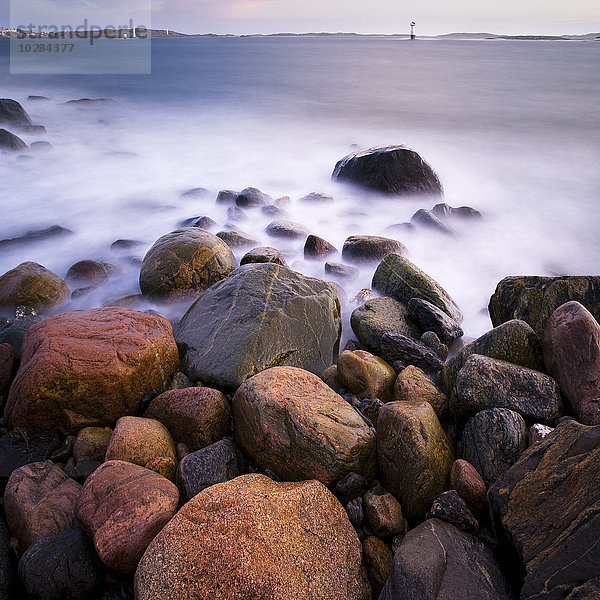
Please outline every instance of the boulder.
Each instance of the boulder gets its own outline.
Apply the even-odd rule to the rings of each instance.
[[[16,356],[20,356],[22,343],[29,328],[34,324],[42,321],[43,317],[36,315],[31,315],[26,317],[20,318],[10,321],[0,328],[0,343],[5,343],[10,345],[14,349]]]
[[[331,203],[334,201],[333,197],[324,193],[312,192],[300,198],[299,202],[315,204],[320,204]]]
[[[21,127],[26,127],[32,125],[32,122],[30,117],[20,103],[12,99],[2,98],[4,99],[0,99],[0,123]]]
[[[12,385],[5,409],[4,416],[10,427],[28,426],[43,429],[59,429],[72,434],[87,426],[112,426],[122,415],[136,413],[143,396],[155,389],[162,389],[177,370],[178,354],[170,323],[163,317],[121,308],[102,308],[63,314],[33,325],[29,330],[23,344],[20,368]]]
[[[76,506],[77,518],[82,528],[92,540],[96,551],[104,564],[120,573],[132,573],[147,546],[176,512],[179,498],[177,487],[159,474],[134,464],[122,461],[107,461],[87,478]]]
[[[487,511],[488,506],[487,491],[486,485],[478,471],[467,460],[459,459],[453,463],[450,475],[450,487],[458,493],[471,511],[477,514]]]
[[[336,279],[350,281],[357,279],[360,274],[359,269],[355,267],[333,262],[326,262],[324,269],[326,274]]]
[[[384,485],[400,502],[407,517],[412,519],[424,516],[434,500],[445,490],[454,457],[454,451],[430,403],[411,404],[400,402],[391,402],[383,406],[379,414],[377,436],[377,454],[380,474]]]
[[[479,529],[479,523],[456,490],[452,489],[442,493],[434,502],[427,516],[428,519],[435,518],[453,525],[459,529],[471,534],[476,535]]]
[[[60,468],[50,461],[27,464],[15,470],[9,479],[4,496],[4,506],[7,523],[12,535],[18,539],[20,552],[24,551],[35,541],[45,536],[73,529],[76,523],[75,514],[75,504],[81,492],[81,486],[65,474]]]
[[[363,553],[368,575],[372,585],[375,594],[379,594],[384,586],[392,571],[393,561],[393,554],[388,545],[382,540],[374,536],[368,536],[363,543]]]
[[[216,203],[223,204],[234,203],[236,199],[240,192],[231,190],[223,190],[219,191],[216,199]]]
[[[316,479],[331,487],[350,472],[356,472],[368,478],[373,474],[375,466],[375,433],[355,410],[318,377],[306,371],[291,367],[275,367],[262,372],[243,383],[234,396],[233,405],[236,438],[242,450],[262,469],[269,469],[282,479],[290,481],[309,479]]]
[[[187,501],[208,487],[236,478],[243,473],[243,460],[241,454],[234,443],[229,439],[223,439],[217,442],[185,456],[177,468],[176,479],[182,498]]]
[[[458,353],[445,363],[442,376],[445,389],[449,393],[453,390],[458,374],[470,356],[476,354],[488,356],[495,359],[509,362],[514,364],[541,372],[546,372],[542,355],[542,346],[536,334],[526,322],[518,320],[511,320],[487,332],[472,342],[463,347]]]
[[[18,306],[28,306],[40,313],[48,312],[59,307],[66,299],[69,293],[69,289],[65,282],[57,275],[43,266],[33,262],[24,262],[0,277],[0,307],[13,309]]]
[[[22,139],[10,132],[5,129],[0,128],[0,149],[14,151],[22,150],[28,147],[26,143]]]
[[[368,490],[369,486],[368,482],[363,476],[356,473],[350,473],[337,483],[335,487],[335,492],[341,500],[342,504],[346,504],[357,497],[362,497],[364,493]]]
[[[479,412],[466,423],[462,436],[463,457],[477,469],[488,486],[495,482],[506,470],[515,463],[528,446],[529,439],[527,427],[523,418],[517,412],[504,408],[494,408]]]
[[[144,466],[153,459],[159,457],[169,457],[174,460],[176,459],[176,451],[174,442],[169,432],[164,425],[155,419],[130,416],[124,416],[118,420],[106,451],[105,460],[113,460],[124,461]]]
[[[251,187],[247,187],[238,194],[235,199],[236,205],[240,207],[254,207],[261,206],[272,203],[274,198],[256,188]]]
[[[245,254],[240,261],[240,265],[243,265],[251,263],[275,263],[281,265],[286,266],[286,261],[282,254],[274,248],[270,247],[256,247]]]
[[[544,359],[548,370],[556,379],[564,396],[573,409],[579,421],[588,425],[600,425],[600,326],[592,314],[579,302],[572,301],[564,304],[555,310],[546,327],[543,343]]]
[[[348,262],[361,263],[375,262],[379,261],[391,253],[404,254],[407,250],[405,246],[397,240],[385,237],[366,235],[354,235],[347,238],[344,243],[342,250],[342,259]]]
[[[71,531],[46,536],[38,540],[28,548],[19,561],[19,575],[29,598],[36,598],[46,600],[86,600],[95,597],[102,584],[103,575],[100,562],[90,541],[80,529],[76,528]]]
[[[108,279],[108,271],[105,263],[103,263],[91,260],[82,260],[72,265],[68,270],[65,278],[67,282],[76,284],[77,285],[97,285]]]
[[[401,506],[394,496],[380,486],[376,486],[365,493],[363,501],[364,510],[368,525],[373,534],[382,538],[405,534],[408,528]]]
[[[459,309],[451,297],[437,282],[407,259],[397,254],[389,254],[378,266],[372,279],[372,287],[383,295],[391,297],[406,305],[413,298],[418,298],[426,300],[444,312],[459,324],[462,320],[462,315]]]
[[[337,377],[339,382],[359,398],[378,398],[384,401],[390,400],[392,396],[396,374],[394,370],[382,359],[362,350],[350,351],[346,350],[339,355],[337,365]]]
[[[370,600],[371,592],[362,559],[361,545],[343,509],[335,497],[320,482],[278,483],[256,474],[239,477],[232,481],[209,487],[189,501],[151,543],[141,560],[135,576],[135,591],[137,600],[148,600],[163,597],[166,589],[171,600],[190,598],[268,598],[272,600],[288,600],[292,598],[308,598],[316,600]]]
[[[456,237],[456,232],[431,211],[420,209],[411,217],[411,222],[416,226],[438,232],[450,237]]]
[[[558,383],[551,377],[534,370],[518,366],[511,363],[476,354],[472,354],[459,372],[456,382],[456,393],[450,397],[450,410],[456,416],[461,417],[491,408],[507,408],[517,412],[530,422],[538,422],[553,424],[563,413],[563,406]],[[600,372],[597,379],[600,383]],[[598,398],[600,402],[600,386]],[[598,355],[600,359],[600,348]],[[600,370],[600,360],[598,366]]]
[[[14,349],[9,343],[0,343],[0,396],[5,396],[8,392],[17,363],[17,357]]]
[[[147,298],[159,300],[168,300],[197,295],[229,274],[235,267],[235,259],[228,245],[223,241],[209,232],[199,228],[191,227],[177,230],[163,236],[157,240],[144,257],[141,267],[139,281],[142,294]]]
[[[499,282],[489,302],[489,310],[492,323],[496,326],[511,319],[520,319],[528,323],[534,330],[541,341],[547,323],[555,310],[560,306],[570,301],[578,301],[589,310],[596,320],[600,320],[600,276],[570,276],[548,277],[533,276],[517,277],[508,277]]]
[[[433,408],[440,421],[448,415],[448,398],[437,387],[424,371],[413,365],[409,365],[399,373],[394,385],[394,400],[396,401],[417,404],[424,401],[429,403]]]
[[[482,217],[481,212],[469,206],[453,207],[445,203],[440,203],[435,205],[431,211],[431,213],[440,218],[455,217],[465,219],[479,219]]]
[[[308,235],[308,230],[303,225],[289,221],[281,220],[271,222],[266,228],[265,231],[270,237],[285,239],[305,239]]]
[[[442,185],[438,177],[431,167],[415,151],[400,145],[392,145],[373,148],[348,155],[337,163],[332,176],[334,180],[351,183],[374,191],[397,195],[426,194],[443,195]]]
[[[491,550],[475,537],[461,531],[452,525],[436,519],[430,519],[419,525],[408,533],[395,554],[392,573],[378,600],[402,600],[406,599],[433,600],[453,600],[471,598],[479,600],[509,600],[513,597],[509,591],[507,583]]]
[[[184,442],[192,452],[218,441],[229,433],[231,424],[231,408],[224,394],[220,391],[204,387],[192,387],[188,388],[169,390],[153,399],[143,415],[161,422],[169,431],[176,443]]]
[[[76,462],[88,462],[92,461],[99,462],[103,462],[114,430],[107,427],[85,427],[78,432],[73,448],[73,456]]]
[[[176,460],[170,457],[161,456],[153,458],[144,465],[146,469],[153,471],[171,481],[175,481],[177,465]]]
[[[261,242],[252,236],[238,229],[229,229],[218,232],[216,236],[224,242],[232,249],[251,247],[255,247]]]
[[[54,225],[40,230],[30,230],[25,233],[12,238],[4,239],[0,240],[0,248],[12,248],[26,246],[32,244],[32,243],[74,235],[74,232],[58,225]]]
[[[209,385],[235,390],[249,377],[267,368],[285,365],[300,367],[319,374],[336,360],[341,326],[340,304],[335,288],[330,284],[298,274],[283,266],[269,263],[244,265],[235,271],[225,280],[216,284],[191,306],[180,322],[175,335],[182,353],[182,370],[193,380],[199,379]]]
[[[337,254],[337,249],[331,244],[323,238],[311,234],[306,239],[304,247],[304,258],[310,260],[321,260],[333,255]]]
[[[407,303],[408,314],[423,332],[431,331],[436,334],[443,343],[449,344],[463,335],[463,331],[459,323],[450,317],[443,311],[433,304],[420,298],[413,298]]]
[[[600,427],[584,426],[573,420],[566,420],[559,425],[553,433],[531,448],[490,488],[489,495],[492,515],[497,527],[506,534],[524,566],[525,578],[520,597],[524,600],[536,598],[554,599],[597,598],[597,583],[600,576],[600,503],[597,484],[600,476]]]

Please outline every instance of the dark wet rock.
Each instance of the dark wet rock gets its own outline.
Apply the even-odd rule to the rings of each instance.
[[[27,99],[27,100],[32,101],[46,101],[50,100],[48,97],[39,95],[29,95]]]
[[[0,124],[6,124],[18,127],[26,127],[32,125],[31,118],[19,102],[14,100],[4,98],[0,100]]]
[[[428,519],[435,518],[453,525],[459,529],[471,534],[476,535],[480,525],[456,490],[448,490],[440,495],[434,502],[427,517]]]
[[[439,337],[432,331],[425,331],[421,336],[420,340],[423,344],[429,348],[439,357],[441,361],[445,361],[448,355],[448,347],[440,341]]]
[[[217,203],[221,204],[234,203],[236,199],[240,192],[229,190],[222,190],[218,192],[216,200]]]
[[[14,238],[0,240],[0,248],[10,248],[28,245],[28,244],[41,241],[73,235],[72,231],[57,225],[56,225],[40,230],[32,230],[25,233]]]
[[[325,265],[325,273],[330,276],[337,279],[341,280],[352,281],[358,278],[360,271],[355,267],[333,262],[326,262]]]
[[[198,199],[207,197],[211,193],[206,189],[201,187],[197,187],[188,190],[182,193],[181,196],[183,198],[189,198]]]
[[[8,131],[0,128],[0,149],[15,151],[26,149],[28,146],[22,139]]]
[[[539,339],[529,325],[523,321],[517,320],[511,320],[487,332],[464,347],[444,365],[443,374],[443,380],[448,394],[453,390],[458,374],[470,356],[474,354],[478,354],[505,361],[527,368],[542,372],[545,371],[544,362],[542,356],[542,346]]]
[[[407,304],[413,298],[419,298],[428,301],[444,312],[459,324],[462,320],[462,315],[459,309],[451,297],[437,282],[407,259],[398,254],[390,254],[381,261],[374,274],[372,284],[373,289],[387,296],[391,296],[400,302]]]
[[[419,209],[411,218],[411,222],[417,226],[438,232],[451,237],[456,237],[456,232],[450,226],[445,223],[437,216],[430,211],[423,209]]]
[[[365,351],[359,350],[355,351],[344,351],[339,355],[337,365],[337,377],[339,382],[359,398],[378,398],[383,401],[389,401],[392,396],[396,373],[384,360]]]
[[[361,416],[365,419],[367,423],[375,429],[377,428],[379,412],[384,403],[379,398],[367,397],[369,398],[358,399],[354,406]]]
[[[409,315],[420,328],[423,331],[431,331],[435,333],[443,343],[449,344],[463,335],[463,331],[458,322],[432,303],[420,298],[411,298],[407,305]]]
[[[401,505],[392,494],[380,486],[376,486],[365,493],[363,500],[364,509],[368,525],[373,534],[379,537],[384,538],[406,533],[408,527],[402,511]]]
[[[18,598],[16,594],[17,574],[16,566],[14,563],[10,543],[10,534],[4,520],[0,518],[0,600],[12,600]]]
[[[84,105],[109,104],[116,103],[115,99],[103,98],[82,98],[78,99],[70,100],[63,104],[70,105]]]
[[[288,266],[282,254],[276,249],[272,247],[256,247],[245,254],[240,261],[240,265],[243,265],[253,263],[273,263],[285,266]]]
[[[395,555],[392,573],[383,590],[379,600],[417,599],[422,600],[452,600],[472,598],[479,600],[509,600],[513,597],[510,593],[504,576],[491,550],[476,538],[439,519],[430,519],[419,525],[407,534]]]
[[[307,237],[304,247],[304,259],[319,260],[324,259],[337,253],[337,250],[334,246],[324,239],[312,234]]]
[[[37,152],[45,152],[49,151],[53,149],[53,145],[48,142],[44,141],[36,141],[31,143],[30,148],[33,150]]]
[[[82,461],[77,463],[69,473],[69,476],[77,482],[83,485],[89,476],[93,473],[102,465],[104,461]]]
[[[600,425],[600,326],[592,314],[581,303],[572,301],[564,304],[555,310],[546,327],[543,343],[544,358],[548,370],[556,379],[564,396],[572,407],[579,421],[588,425]]]
[[[72,265],[68,270],[65,278],[67,282],[79,285],[84,284],[89,284],[96,285],[105,281],[108,277],[108,271],[105,264],[103,263],[91,260],[82,260]]]
[[[418,518],[424,516],[434,500],[446,489],[446,485],[454,458],[454,451],[430,403],[411,404],[400,402],[391,402],[383,406],[379,414],[377,437],[377,453],[379,468],[384,485],[400,502],[404,512],[408,518]]]
[[[367,490],[369,485],[367,480],[361,475],[355,472],[351,472],[339,481],[337,483],[334,490],[341,500],[343,504],[345,504],[355,498],[362,497]]]
[[[23,340],[29,328],[36,323],[40,322],[44,319],[39,316],[32,316],[30,317],[17,319],[9,322],[0,328],[0,343],[6,343],[11,345],[15,351],[18,356],[20,353]]]
[[[506,408],[517,412],[530,422],[540,422],[553,425],[564,412],[558,384],[554,379],[537,371],[473,353],[459,372],[456,382],[456,393],[450,397],[450,410],[455,415],[461,417],[491,408]]]
[[[66,463],[71,456],[75,440],[75,436],[71,435],[64,438],[63,442],[59,448],[52,453],[50,460],[55,463]]]
[[[114,242],[110,245],[111,250],[127,250],[135,248],[144,245],[144,243],[138,240],[124,239],[119,239]]]
[[[445,418],[448,413],[448,399],[446,395],[442,393],[424,371],[413,365],[409,365],[399,373],[394,385],[394,401],[413,403],[428,402],[433,407],[436,414],[440,420]]]
[[[384,586],[392,571],[393,561],[393,555],[388,544],[382,540],[374,536],[368,536],[363,543],[363,554],[369,578],[375,593],[378,594]]]
[[[479,412],[466,423],[462,437],[463,457],[475,467],[487,485],[491,485],[515,463],[528,446],[529,440],[528,429],[523,418],[517,412],[504,408],[494,408]]]
[[[299,199],[299,202],[319,204],[330,203],[334,201],[333,197],[330,196],[324,193],[313,192],[306,195]]]
[[[249,218],[245,211],[241,208],[236,206],[230,206],[227,210],[227,218],[233,221],[240,222],[249,220]]]
[[[319,377],[301,369],[290,367],[275,367],[261,372],[243,383],[234,395],[233,406],[236,439],[240,447],[259,467],[273,471],[280,478],[289,481],[308,479],[316,479],[331,487],[352,471],[367,477],[373,476],[375,465],[375,433],[346,401],[325,384]]]
[[[186,227],[190,226],[194,227],[198,227],[209,231],[218,228],[218,223],[211,218],[207,216],[203,216],[201,217],[193,218],[188,220],[181,225],[182,227]]]
[[[36,598],[46,600],[85,600],[95,596],[102,582],[102,567],[91,543],[78,527],[72,531],[46,536],[36,541],[23,555],[19,563],[19,574],[29,598]]]
[[[458,493],[469,509],[477,514],[482,513],[488,509],[487,489],[482,477],[476,469],[467,460],[459,459],[453,463],[450,475],[450,487]]]
[[[356,528],[361,527],[364,523],[364,516],[363,501],[362,497],[357,497],[350,501],[346,505],[346,511],[349,520],[352,525]]]
[[[182,370],[193,380],[199,379],[207,384],[236,389],[247,378],[267,368],[280,365],[297,366],[318,374],[334,362],[338,350],[341,321],[339,300],[332,285],[317,279],[307,278],[279,264],[246,264],[205,292],[203,296],[193,304],[178,325],[176,336],[182,355]]]
[[[394,239],[377,236],[363,235],[355,235],[347,238],[344,243],[342,250],[342,259],[349,262],[360,263],[376,262],[379,261],[391,253],[403,254],[407,251],[406,247],[400,242]]]
[[[256,188],[248,187],[241,191],[235,198],[235,202],[238,207],[255,207],[270,204],[274,201],[272,197]]]
[[[477,210],[467,206],[453,207],[445,203],[440,203],[435,205],[431,211],[432,214],[442,219],[448,217],[454,217],[466,219],[478,219],[482,217],[481,213]]]
[[[427,373],[436,374],[443,368],[443,361],[437,353],[428,346],[413,338],[402,334],[390,333],[385,333],[378,341],[377,346],[371,351],[380,356],[393,367],[397,371],[402,370],[408,366],[413,365],[418,367]]]
[[[177,469],[176,480],[182,499],[186,502],[208,487],[233,479],[243,474],[244,468],[242,456],[235,444],[229,439],[223,439],[215,443],[199,450],[190,453],[180,462]]]
[[[403,146],[396,145],[373,148],[348,155],[337,163],[332,176],[334,180],[350,183],[376,191],[396,195],[419,194],[426,194],[443,195],[442,184],[433,170],[416,152]]]
[[[519,277],[508,277],[499,282],[489,302],[489,311],[492,322],[495,326],[511,319],[521,319],[527,322],[534,330],[541,341],[547,323],[555,310],[561,305],[570,301],[577,301],[590,311],[596,320],[600,320],[600,276],[570,276],[548,277],[531,276]]]
[[[60,438],[56,432],[44,431],[39,431],[23,428],[16,428],[0,437],[0,494],[2,494],[10,476],[14,470],[28,464],[47,460],[60,446]]]
[[[218,232],[216,236],[222,240],[231,248],[240,248],[256,246],[260,243],[259,240],[244,232],[236,229],[237,230],[226,230]]]
[[[141,267],[139,280],[142,293],[145,297],[162,300],[175,299],[198,294],[229,274],[235,268],[235,260],[232,252],[225,242],[209,232],[199,228],[184,228],[170,233],[159,238],[146,254]]]
[[[265,232],[271,237],[286,239],[305,239],[308,235],[308,230],[302,225],[289,221],[282,221],[273,221],[266,227]]]
[[[17,367],[17,356],[14,348],[9,343],[0,343],[0,396],[6,396]]]
[[[496,526],[505,533],[524,565],[525,578],[520,597],[524,600],[575,598],[595,599],[600,570],[600,515],[597,483],[600,471],[600,427],[584,426],[573,420],[567,420],[559,425],[553,433],[533,447],[493,485],[489,492],[491,510]]]

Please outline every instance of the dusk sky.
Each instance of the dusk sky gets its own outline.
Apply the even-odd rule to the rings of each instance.
[[[505,0],[501,2],[466,0],[423,0],[409,3],[398,0],[153,0],[152,5],[152,27],[167,28],[187,33],[234,33],[313,32],[407,33],[411,19],[417,22],[417,34],[432,35],[453,32],[488,32],[504,34],[580,34],[600,31],[600,3],[596,0]],[[42,23],[61,23],[69,19],[68,14],[106,25],[120,20],[126,22],[130,17],[143,24],[148,20],[150,3],[146,0],[12,0],[11,24],[32,14]],[[6,6],[6,0],[0,0],[0,6]]]

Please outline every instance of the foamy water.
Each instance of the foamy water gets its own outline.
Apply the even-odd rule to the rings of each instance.
[[[54,146],[51,152],[30,152],[2,157],[3,204],[0,239],[53,225],[70,228],[76,235],[5,250],[0,254],[0,273],[26,260],[37,261],[62,276],[79,259],[105,260],[118,266],[109,283],[68,305],[65,309],[101,306],[107,299],[138,292],[139,266],[131,256],[141,258],[158,237],[175,229],[186,218],[208,215],[222,227],[228,222],[227,207],[214,203],[218,190],[255,186],[275,197],[289,195],[293,201],[285,218],[302,224],[340,249],[346,236],[357,234],[394,236],[408,247],[410,259],[446,287],[465,315],[464,331],[470,336],[480,335],[491,326],[485,307],[499,279],[511,274],[597,274],[600,256],[600,229],[596,209],[600,188],[599,44],[594,42],[418,41],[414,43],[388,39],[245,39],[154,40],[152,76],[69,77],[5,76],[2,95],[21,101],[35,122],[46,126],[48,135],[21,135],[27,143],[43,138]],[[385,228],[406,221],[420,208],[431,209],[437,198],[373,198],[331,182],[332,167],[357,144],[360,148],[399,143],[414,148],[436,170],[445,187],[445,202],[453,206],[469,205],[484,213],[481,221],[453,221],[457,239],[428,231],[391,235]],[[292,269],[326,279],[322,263],[302,260],[303,240],[281,242],[263,233],[271,219],[254,209],[237,227],[283,252]],[[335,203],[315,206],[298,203],[297,199],[313,190],[333,195]],[[349,298],[369,284],[376,265],[361,268],[361,278],[345,286]],[[109,245],[121,237],[144,243],[133,251],[117,253]],[[62,104],[78,97],[111,98],[117,102],[86,106]],[[181,197],[183,192],[194,187],[207,188],[211,193],[203,199]],[[154,307],[174,318],[183,308]],[[31,93],[50,97],[48,102],[26,101]],[[2,45],[2,67],[7,69],[7,47]],[[238,260],[249,248],[234,251]]]

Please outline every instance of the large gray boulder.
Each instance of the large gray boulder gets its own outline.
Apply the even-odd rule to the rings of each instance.
[[[460,599],[487,600],[507,600],[511,598],[506,581],[491,550],[476,538],[439,519],[430,519],[408,532],[394,557],[393,570],[378,600],[456,600]]]
[[[283,266],[271,263],[245,265],[237,269],[227,278],[211,287],[191,307],[181,320],[176,333],[176,338],[182,354],[182,369],[193,380],[199,379],[207,384],[236,390],[247,378],[263,370],[276,366],[295,366],[319,374],[336,360],[341,329],[340,303],[333,285],[317,279],[306,277]]]
[[[332,176],[334,180],[350,183],[376,191],[394,195],[427,194],[443,195],[442,185],[438,177],[431,167],[414,151],[401,145],[377,147],[351,154],[340,160],[336,165]]]

